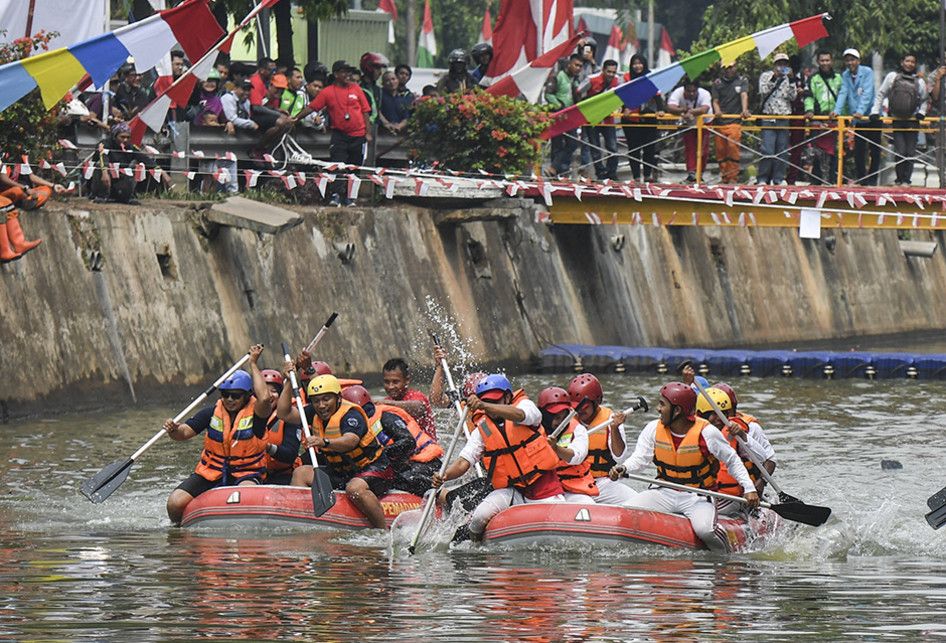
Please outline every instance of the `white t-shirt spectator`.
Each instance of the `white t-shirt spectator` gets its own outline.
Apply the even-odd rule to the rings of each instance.
[[[707,107],[708,109],[704,118],[704,122],[711,122],[713,113],[711,92],[703,88],[698,88],[695,100],[691,100],[685,97],[685,88],[681,86],[672,91],[667,100],[667,104],[690,109],[697,107]]]

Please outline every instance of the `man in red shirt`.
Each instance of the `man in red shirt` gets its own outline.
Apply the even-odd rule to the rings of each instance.
[[[371,137],[366,127],[367,115],[372,111],[364,93],[358,85],[350,82],[350,74],[356,69],[343,61],[337,61],[333,66],[334,83],[325,88],[300,112],[295,116],[294,121],[298,122],[314,111],[326,110],[331,131],[330,152],[330,161],[359,166],[364,162],[366,141]],[[347,179],[341,178],[332,185],[331,205],[354,205],[355,201],[345,194]]]
[[[276,63],[270,58],[264,57],[259,59],[256,73],[252,74],[249,79],[252,84],[252,88],[249,95],[251,105],[260,105],[264,102],[271,79],[276,69]]]
[[[422,430],[435,440],[437,439],[436,429],[431,406],[429,399],[419,390],[410,388],[411,376],[407,362],[401,358],[392,358],[385,363],[382,369],[383,385],[388,397],[384,398],[384,403],[403,409],[416,419]]]
[[[617,168],[618,164],[617,131],[614,118],[608,116],[597,126],[586,126],[591,156],[594,162],[596,176],[598,180],[610,179],[617,180]],[[586,99],[618,86],[619,82],[616,76],[618,65],[615,60],[607,60],[603,63],[601,74],[589,78]],[[602,152],[601,147],[602,137],[605,150],[608,155],[606,160],[602,162]]]
[[[183,74],[184,68],[184,54],[180,51],[172,51],[170,55],[171,57],[171,68],[172,74],[169,76],[161,76],[156,79],[153,85],[152,94],[152,100],[166,90]],[[172,100],[169,107],[169,119],[176,121],[184,120],[184,116],[183,112],[187,105],[179,105]]]

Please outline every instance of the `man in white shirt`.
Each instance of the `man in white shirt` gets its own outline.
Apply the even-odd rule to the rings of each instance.
[[[672,91],[667,100],[666,108],[668,112],[681,116],[682,125],[687,128],[682,135],[683,139],[687,176],[684,182],[693,184],[696,180],[698,136],[696,128],[697,118],[702,115],[704,124],[711,122],[713,113],[711,93],[703,88],[696,81],[688,80]],[[710,148],[709,133],[708,129],[703,133],[701,156],[702,156],[701,171],[705,171]]]
[[[639,473],[652,462],[657,465],[659,479],[704,489],[715,487],[719,461],[725,463],[730,473],[742,487],[743,496],[750,507],[758,506],[759,496],[743,463],[718,429],[695,415],[696,393],[682,382],[670,382],[661,388],[658,410],[660,417],[646,425],[639,436],[635,449],[629,458],[621,457],[618,465],[611,470],[611,478],[615,480],[626,473]],[[727,551],[728,545],[725,533],[718,528],[716,506],[712,499],[693,493],[660,487],[648,489],[634,496],[625,506],[669,513],[681,513],[689,519],[695,533],[710,550]]]

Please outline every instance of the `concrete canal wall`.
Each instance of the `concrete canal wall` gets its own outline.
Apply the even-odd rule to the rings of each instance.
[[[946,270],[941,235],[920,237],[941,243],[932,259],[904,257],[894,231],[827,231],[822,240],[800,240],[795,231],[780,229],[656,228],[649,226],[557,226],[535,223],[530,202],[503,200],[473,210],[444,212],[401,204],[357,209],[299,209],[303,223],[276,235],[211,224],[197,206],[152,201],[140,206],[94,205],[75,199],[21,217],[28,236],[44,238],[42,246],[19,261],[0,268],[0,368],[4,374],[0,410],[8,416],[131,398],[130,385],[141,399],[179,387],[201,385],[257,340],[273,348],[266,361],[275,364],[275,349],[284,338],[297,348],[310,338],[333,309],[341,314],[319,354],[345,373],[376,373],[384,359],[398,354],[429,366],[428,330],[453,320],[474,357],[485,362],[523,363],[548,343],[727,346],[898,332],[946,327]]]

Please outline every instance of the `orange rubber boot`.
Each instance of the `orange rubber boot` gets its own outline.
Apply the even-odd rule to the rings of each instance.
[[[26,239],[18,221],[19,213],[16,209],[7,213],[6,233],[13,250],[21,255],[30,251],[42,243],[42,240],[30,241]]]
[[[21,254],[14,252],[10,246],[5,223],[0,225],[0,263],[7,263],[20,258]]]

